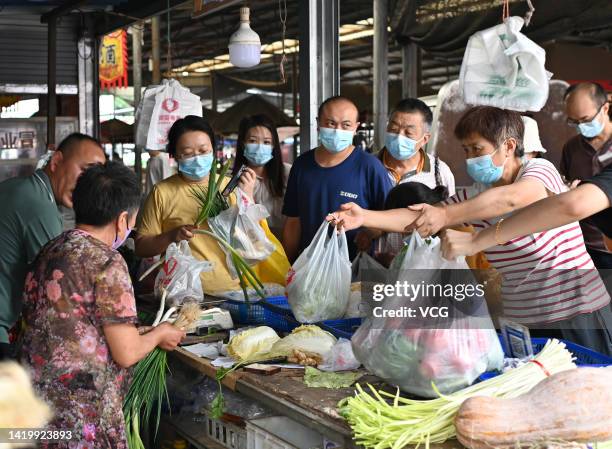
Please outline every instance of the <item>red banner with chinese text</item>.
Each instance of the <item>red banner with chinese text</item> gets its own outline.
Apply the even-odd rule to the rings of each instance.
[[[103,37],[102,43],[100,48],[99,75],[101,88],[124,87],[128,87],[128,62],[126,30],[118,30]]]

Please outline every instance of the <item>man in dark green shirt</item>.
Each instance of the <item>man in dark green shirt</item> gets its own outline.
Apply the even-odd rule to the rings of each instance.
[[[105,162],[105,155],[99,143],[94,138],[75,132],[62,141],[45,167],[26,178],[13,178],[0,183],[0,294],[0,360],[11,355],[11,347],[9,343],[9,331],[15,324],[21,312],[23,289],[28,268],[44,245],[63,231],[62,218],[57,205],[72,207],[72,192],[82,171],[91,165]]]

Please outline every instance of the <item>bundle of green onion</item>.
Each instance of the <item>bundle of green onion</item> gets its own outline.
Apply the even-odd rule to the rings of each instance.
[[[140,430],[139,426],[142,421],[148,428],[152,411],[155,406],[156,414],[156,421],[155,426],[156,432],[160,422],[162,404],[164,399],[169,403],[166,381],[166,376],[168,371],[167,352],[159,348],[155,348],[135,366],[133,378],[123,404],[123,410],[126,429],[126,436],[129,449],[144,449],[144,445],[140,436]],[[195,303],[188,303],[182,307],[173,325],[182,330],[188,330],[198,319],[201,313],[199,305]],[[170,316],[176,309],[171,307],[162,319],[161,314],[164,308],[166,292],[162,296],[161,307],[154,325],[167,321]]]
[[[459,408],[466,399],[476,396],[484,396],[514,398],[527,392],[549,375],[576,367],[571,353],[565,349],[565,344],[553,339],[549,341],[535,359],[536,363],[528,363],[498,376],[473,385],[460,391],[431,400],[414,400],[400,397],[399,390],[395,395],[382,391],[377,391],[369,384],[370,394],[357,384],[358,393],[353,397],[347,398],[339,403],[340,414],[347,420],[353,431],[358,444],[368,448],[383,449],[389,448],[400,449],[408,445],[419,446],[424,443],[427,449],[430,443],[441,443],[456,436],[455,428],[453,422]]]
[[[220,192],[222,182],[229,169],[230,161],[223,165],[218,175],[214,169],[209,173],[209,179],[207,188],[200,187],[191,189],[194,197],[200,205],[200,210],[195,223],[195,227],[199,226],[207,220],[216,216],[223,211],[228,209],[229,205],[227,201]],[[207,235],[214,238],[224,247],[229,250],[245,299],[248,303],[249,297],[247,287],[251,286],[262,299],[265,299],[264,287],[260,280],[248,264],[240,254],[233,249],[229,242],[217,235],[211,232],[203,230],[197,230],[193,233]],[[213,162],[213,167],[217,166],[216,157]]]

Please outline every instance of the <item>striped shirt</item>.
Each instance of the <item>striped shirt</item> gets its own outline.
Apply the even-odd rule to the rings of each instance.
[[[544,324],[570,319],[578,315],[595,311],[605,306],[610,302],[610,297],[586,249],[579,223],[575,222],[554,229],[513,239],[505,244],[492,247],[485,251],[487,259],[502,274],[502,293],[505,317],[513,321],[527,325]],[[541,182],[550,193],[558,194],[568,190],[553,164],[544,159],[530,159],[521,169],[516,179],[533,179]],[[478,184],[465,189],[458,189],[457,194],[446,201],[447,204],[458,203],[472,198],[485,190],[486,186]],[[478,220],[471,223],[477,231],[495,225],[502,217],[489,220]]]

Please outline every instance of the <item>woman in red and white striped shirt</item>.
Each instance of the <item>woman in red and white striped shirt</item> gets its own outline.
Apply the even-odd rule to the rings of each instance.
[[[491,107],[480,106],[469,110],[461,119],[454,130],[465,151],[468,173],[476,183],[469,188],[457,190],[457,194],[444,203],[435,206],[423,205],[388,211],[366,211],[351,203],[345,205],[335,218],[349,228],[364,226],[395,233],[408,227],[416,230],[423,236],[434,235],[443,228],[464,223],[473,225],[477,230],[495,226],[507,215],[544,198],[558,194],[567,190],[554,166],[548,160],[538,159],[524,160],[522,140],[524,131],[523,121],[518,113]],[[488,260],[502,275],[502,293],[505,317],[535,329],[554,327],[560,330],[564,338],[607,352],[611,346],[612,318],[609,295],[586,250],[580,226],[575,222],[548,231],[527,235],[490,248],[485,252]]]

